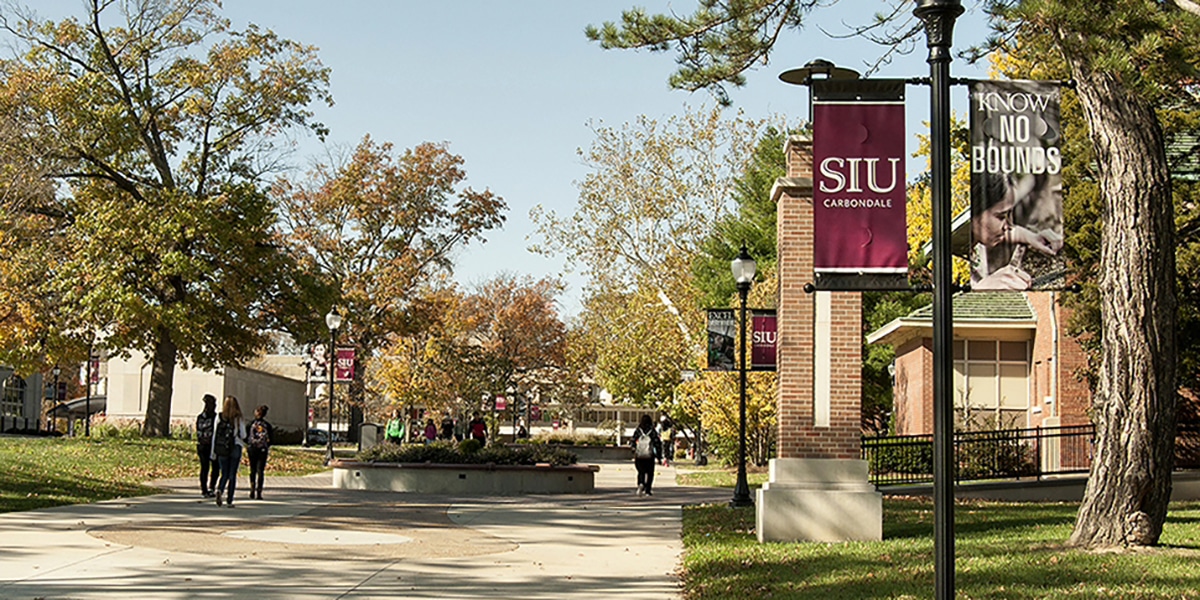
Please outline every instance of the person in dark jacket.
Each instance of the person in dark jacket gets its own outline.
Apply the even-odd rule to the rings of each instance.
[[[249,481],[250,485],[250,498],[261,500],[266,465],[273,435],[273,427],[265,418],[270,407],[264,405],[260,405],[255,411],[255,419],[249,424],[247,450],[250,469]]]
[[[634,460],[637,473],[637,496],[652,495],[652,487],[654,476],[655,464],[662,454],[661,439],[649,414],[644,414],[631,439],[631,443],[634,450]]]
[[[200,465],[199,481],[203,497],[210,498],[214,496],[220,471],[216,462],[211,459],[211,449],[214,426],[217,414],[216,409],[217,399],[210,393],[203,396],[204,409],[197,417],[196,422],[197,444],[197,453]]]

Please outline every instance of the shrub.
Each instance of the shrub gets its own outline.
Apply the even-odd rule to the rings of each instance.
[[[459,452],[466,454],[472,454],[478,452],[483,447],[482,443],[477,440],[472,438],[468,438],[461,441],[458,445]]]
[[[534,437],[527,440],[522,440],[521,443],[538,444],[570,445],[589,446],[606,446],[614,444],[614,439],[613,435],[578,433],[573,434],[568,432],[552,432],[550,433],[540,433]]]
[[[515,448],[503,445],[496,445],[480,448],[477,440],[465,440],[456,447],[450,442],[437,442],[430,444],[414,444],[408,445],[380,444],[357,454],[357,460],[366,462],[407,463],[527,465],[546,463],[556,466],[572,465],[578,461],[574,454],[561,449],[535,445]],[[473,450],[463,452],[464,447]]]

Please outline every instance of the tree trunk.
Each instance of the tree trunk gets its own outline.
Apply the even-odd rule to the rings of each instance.
[[[1094,72],[1086,61],[1069,59],[1078,85],[1078,92],[1088,123],[1100,174],[1100,190],[1105,202],[1101,266],[1102,362],[1093,408],[1097,439],[1090,476],[1070,544],[1088,547],[1150,546],[1159,542],[1170,496],[1175,430],[1176,364],[1176,312],[1173,204],[1162,131],[1150,102],[1106,73]]]
[[[145,437],[167,437],[170,433],[170,419],[173,390],[173,379],[176,362],[177,348],[169,331],[159,326],[157,333],[158,339],[154,350],[149,391],[142,432]]]

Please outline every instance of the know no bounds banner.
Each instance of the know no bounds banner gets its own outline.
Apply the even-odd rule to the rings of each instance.
[[[975,81],[970,86],[971,174],[971,240],[969,253],[972,289],[984,290],[1061,289],[1065,284],[1066,267],[1061,250],[1064,238],[1063,229],[1060,118],[1060,87],[1055,83],[1028,81]]]
[[[731,309],[710,309],[706,312],[708,317],[707,332],[708,336],[707,351],[707,370],[714,371],[731,371],[737,369],[735,354],[737,327],[735,311]]]
[[[816,80],[811,85],[813,102],[814,204],[814,265],[817,289],[848,290],[907,288],[907,252],[905,164],[904,80]]]

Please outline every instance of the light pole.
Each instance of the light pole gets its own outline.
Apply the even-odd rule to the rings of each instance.
[[[53,384],[53,400],[52,415],[56,415],[57,415],[57,408],[60,401],[59,396],[59,388],[58,383],[61,372],[60,368],[57,364],[52,368]],[[56,424],[57,418],[54,416],[51,420],[51,432],[56,431]]]
[[[328,376],[328,405],[329,415],[328,420],[326,466],[334,460],[333,445],[333,420],[335,375],[336,345],[337,330],[342,326],[343,318],[334,307],[325,317],[330,333],[329,360],[327,364]]]
[[[736,281],[740,302],[739,337],[739,432],[737,480],[733,497],[730,503],[732,507],[753,506],[746,475],[746,315],[747,295],[753,281],[757,265],[743,244],[738,256],[731,263],[732,274]]]
[[[931,168],[933,265],[934,443],[934,485],[935,599],[948,600],[954,598],[955,578],[954,558],[953,435],[953,370],[952,359],[953,329],[951,274],[951,238],[950,129],[949,67],[951,59],[952,33],[955,21],[964,11],[960,0],[917,0],[914,15],[925,23],[930,71],[931,97]]]

